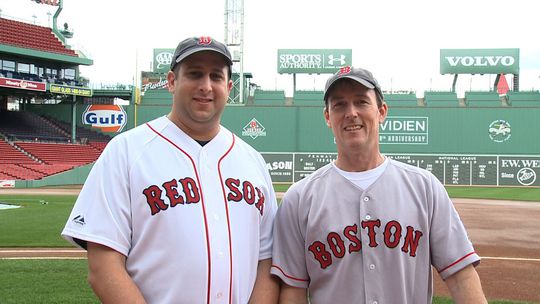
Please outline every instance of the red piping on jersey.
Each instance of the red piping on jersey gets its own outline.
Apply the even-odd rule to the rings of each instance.
[[[310,281],[309,280],[297,278],[295,277],[293,277],[285,273],[280,267],[276,265],[272,265],[271,267],[278,269],[283,275],[290,279],[298,281],[306,282]]]
[[[175,147],[187,156],[191,162],[196,176],[197,182],[199,186],[200,192],[202,209],[204,221],[206,238],[207,252],[208,262],[207,260],[208,268],[208,283],[207,296],[206,303],[210,303],[211,278],[211,269],[210,248],[209,237],[207,219],[206,215],[203,191],[200,181],[196,166],[191,156],[181,148],[173,142],[157,131],[148,123],[145,124],[154,132]]]
[[[471,255],[475,254],[476,252],[474,252],[474,251],[470,253],[457,260],[453,263],[451,264],[439,271],[439,273],[441,273],[448,269],[449,268],[460,262]]]
[[[232,267],[233,267],[232,262],[233,253],[232,252],[232,239],[230,225],[230,220],[229,216],[228,203],[226,193],[224,186],[223,178],[221,172],[221,163],[224,158],[229,154],[233,147],[235,143],[235,137],[232,133],[232,144],[223,156],[219,159],[218,164],[218,173],[222,190],[226,212],[227,220],[228,235],[229,249],[229,262],[230,266],[229,289],[229,303],[232,304],[232,272],[233,274]]]

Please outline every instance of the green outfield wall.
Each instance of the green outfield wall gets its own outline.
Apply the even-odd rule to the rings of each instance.
[[[380,140],[382,152],[395,159],[430,170],[445,184],[464,185],[493,185],[540,186],[540,107],[425,107],[421,106],[401,107],[390,107],[387,119],[380,126]],[[335,158],[336,147],[331,130],[325,125],[322,102],[320,106],[228,105],[223,115],[222,124],[256,149],[263,153],[274,181],[281,182],[297,181]],[[141,104],[124,106],[128,121],[123,131],[168,113],[171,107],[170,94],[165,90],[154,90],[146,93]],[[54,105],[30,105],[27,110],[48,115],[60,120],[69,121],[72,116],[71,104]],[[88,105],[77,105],[75,117],[79,126],[83,126],[82,115]]]

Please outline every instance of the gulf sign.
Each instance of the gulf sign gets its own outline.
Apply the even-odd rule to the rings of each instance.
[[[120,132],[126,124],[127,120],[127,116],[122,106],[118,105],[89,105],[84,112],[82,118],[83,124],[90,125],[94,128],[101,129],[102,132]]]

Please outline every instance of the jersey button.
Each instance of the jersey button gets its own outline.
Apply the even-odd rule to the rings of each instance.
[[[363,198],[364,202],[368,202],[370,199],[371,198],[367,196]]]
[[[218,292],[216,296],[219,300],[223,295],[223,293],[222,292]]]
[[[375,265],[374,264],[370,264],[369,267],[370,270],[374,270],[375,269]]]
[[[378,304],[378,302],[377,301],[373,301],[372,304]]]
[[[371,218],[371,214],[370,216],[369,214],[365,216],[366,221],[367,220],[370,220]]]

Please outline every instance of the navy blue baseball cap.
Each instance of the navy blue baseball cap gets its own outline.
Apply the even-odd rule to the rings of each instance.
[[[333,85],[339,80],[344,78],[348,78],[356,81],[366,87],[370,89],[374,89],[378,95],[382,98],[383,97],[381,88],[377,81],[371,72],[365,69],[347,66],[341,68],[333,75],[328,79],[325,86],[324,95],[324,100],[327,101],[329,91]]]
[[[194,37],[188,38],[180,42],[177,47],[172,58],[170,67],[171,72],[177,64],[187,57],[198,52],[203,51],[213,51],[218,53],[222,55],[225,59],[230,68],[233,64],[231,55],[226,45],[222,43],[207,36],[200,37]]]

